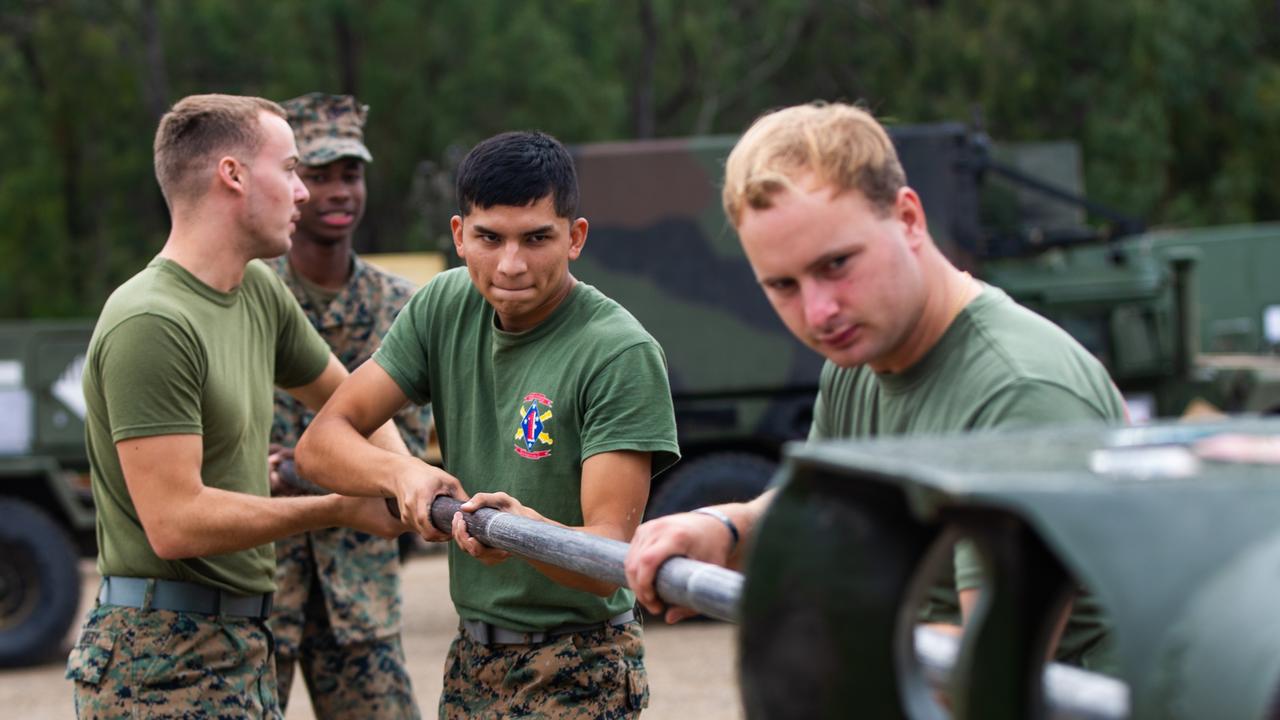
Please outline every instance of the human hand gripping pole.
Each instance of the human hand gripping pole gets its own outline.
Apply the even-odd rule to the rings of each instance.
[[[473,513],[462,513],[469,534],[486,545],[550,564],[615,585],[627,586],[624,563],[629,547],[627,543],[572,530],[488,508],[481,508]],[[744,577],[740,573],[707,563],[676,557],[668,560],[659,569],[655,583],[659,596],[669,604],[687,607],[707,616],[736,623]],[[432,524],[442,531],[447,531],[463,503],[449,496],[438,496],[430,507]]]
[[[446,495],[438,495],[431,504],[430,517],[433,527],[443,533],[450,534],[454,515],[461,513],[470,535],[486,545],[556,566],[616,585],[627,586],[624,563],[629,547],[626,543],[487,508],[481,508],[472,513],[461,512],[462,501]],[[737,623],[743,578],[740,573],[710,564],[674,556],[661,565],[655,583],[658,594],[667,604],[690,608],[706,616]],[[400,515],[396,498],[386,498],[387,511],[399,520]],[[279,470],[282,475],[297,475],[292,463],[282,463]]]

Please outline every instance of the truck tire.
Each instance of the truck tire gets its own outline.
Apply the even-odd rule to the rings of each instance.
[[[67,532],[42,509],[28,502],[11,498],[0,498],[0,667],[28,665],[45,660],[60,650],[79,605],[81,585],[78,554]]]
[[[645,517],[649,519],[709,505],[752,500],[765,490],[777,469],[776,463],[757,455],[740,452],[718,452],[699,457],[689,462],[679,464],[658,488],[648,506]]]

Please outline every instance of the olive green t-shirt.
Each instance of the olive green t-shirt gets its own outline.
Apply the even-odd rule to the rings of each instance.
[[[1123,400],[1101,364],[1061,328],[1014,302],[998,288],[985,285],[981,294],[965,307],[934,347],[921,360],[901,374],[879,374],[867,367],[839,368],[828,361],[822,372],[810,439],[942,434],[966,431],[996,431],[1058,424],[1121,423],[1127,418]],[[1059,658],[1077,661],[1098,644],[1105,631],[1096,602],[1085,596],[1079,598],[1060,645]],[[961,543],[956,552],[956,588],[975,589],[981,582],[980,564],[971,543]],[[954,592],[945,595],[935,592],[928,619],[939,621],[959,621]]]
[[[90,342],[83,381],[87,409],[86,437],[97,516],[98,567],[101,574],[189,581],[244,594],[274,591],[274,555],[271,544],[216,556],[170,561],[159,558],[150,546],[125,483],[115,444],[126,439],[165,435],[202,435],[201,478],[207,487],[267,496],[267,445],[273,414],[273,386],[303,386],[319,376],[328,362],[329,350],[275,274],[259,261],[248,264],[241,286],[227,293],[210,288],[175,262],[159,257],[114,292],[104,306]]]
[[[581,463],[597,453],[626,450],[651,452],[653,475],[667,468],[678,459],[674,414],[663,353],[657,343],[627,311],[589,285],[579,282],[544,322],[522,333],[505,332],[495,327],[495,313],[471,283],[465,267],[438,274],[402,310],[373,358],[413,402],[432,404],[445,469],[459,479],[468,493],[504,491],[550,519],[572,527],[582,525]],[[622,587],[607,598],[560,586],[517,557],[489,567],[450,545],[450,591],[460,617],[521,631],[546,630],[560,625],[599,622],[633,607],[633,592]]]

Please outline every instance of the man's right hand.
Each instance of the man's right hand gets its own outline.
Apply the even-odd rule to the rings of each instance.
[[[384,498],[368,498],[331,495],[341,506],[341,525],[384,538],[395,538],[406,532],[415,532],[415,528],[411,527],[389,513]]]
[[[400,517],[410,530],[419,534],[423,539],[433,542],[451,541],[452,534],[438,530],[431,524],[430,511],[432,502],[440,495],[447,495],[464,502],[469,498],[457,479],[445,471],[413,458],[405,458],[402,464],[405,469],[395,477],[396,499]],[[389,516],[384,503],[383,514]]]
[[[284,462],[294,462],[294,448],[274,443],[270,443],[268,451],[268,460],[270,491],[273,496],[293,496],[301,494],[296,487],[287,483],[279,471]]]
[[[642,524],[637,528],[625,561],[625,569],[628,585],[635,593],[638,601],[654,615],[665,615],[666,622],[674,623],[697,614],[696,611],[681,607],[667,607],[659,597],[655,585],[656,575],[660,566],[672,557],[680,556],[727,567],[733,539],[722,522],[713,517],[695,513],[679,513],[658,518]]]

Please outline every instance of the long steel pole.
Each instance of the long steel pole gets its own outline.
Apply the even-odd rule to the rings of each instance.
[[[624,561],[629,545],[625,543],[485,508],[472,513],[463,513],[469,533],[484,544],[570,570],[603,581],[625,586]],[[662,565],[655,580],[658,593],[667,603],[691,608],[705,615],[730,622],[737,622],[743,579],[741,574],[721,567],[684,558],[673,558]],[[431,507],[431,523],[442,532],[450,532],[452,520],[462,503],[448,496],[436,497]]]

